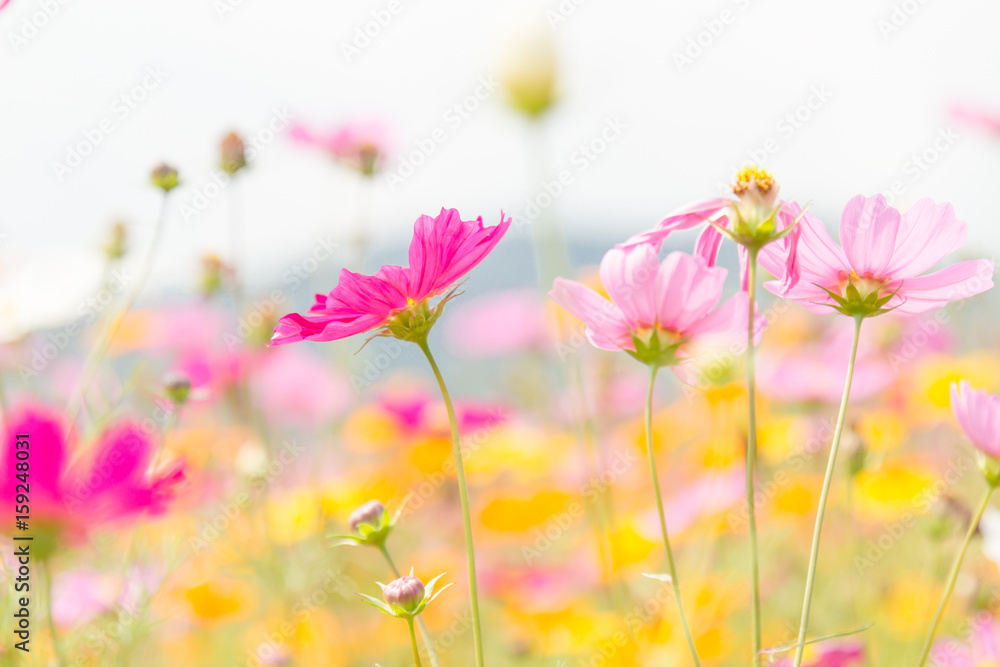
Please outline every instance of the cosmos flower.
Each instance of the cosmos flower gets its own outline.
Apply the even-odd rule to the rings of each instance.
[[[995,459],[1000,458],[1000,397],[990,394],[983,390],[974,390],[968,381],[964,380],[957,384],[952,383],[950,393],[952,410],[962,429],[974,446],[982,453]]]
[[[967,641],[943,637],[936,641],[932,649],[929,663],[938,667],[986,667],[990,665],[1000,664],[1000,624],[992,617],[984,613],[970,624]]]
[[[296,123],[290,129],[290,137],[297,142],[321,149],[328,153],[338,161],[368,176],[375,174],[379,169],[388,151],[389,143],[389,131],[386,125],[379,121],[368,120],[349,122],[327,131],[321,131]]]
[[[413,341],[421,340],[439,316],[447,298],[432,308],[429,301],[443,295],[492,251],[510,225],[510,219],[502,216],[499,225],[484,228],[481,217],[473,221],[463,221],[456,209],[442,210],[437,217],[421,216],[415,223],[414,234],[409,250],[409,267],[385,265],[373,277],[342,270],[339,283],[328,295],[318,295],[308,315],[290,314],[281,319],[270,344],[275,345],[305,340],[331,341],[382,328],[381,334]]]
[[[986,259],[963,261],[929,274],[923,273],[966,242],[966,224],[958,220],[950,204],[936,204],[929,199],[921,199],[904,214],[889,206],[880,193],[871,197],[857,196],[849,201],[841,215],[840,247],[832,240],[821,222],[807,215],[802,221],[797,256],[793,259],[778,246],[765,247],[760,256],[761,265],[775,276],[783,276],[782,280],[765,283],[765,287],[816,312],[828,312],[832,308],[851,316],[873,316],[892,310],[905,314],[923,313],[940,307],[952,301],[978,294],[992,287],[993,262]],[[801,278],[792,288],[785,289],[793,263]]]
[[[74,445],[74,437],[67,442],[63,424],[57,416],[39,407],[27,407],[14,414],[6,430],[4,460],[6,470],[12,471],[0,483],[0,492],[13,508],[19,481],[14,475],[17,462],[24,459],[17,454],[26,448],[18,446],[17,434],[28,434],[31,524],[36,536],[42,536],[42,551],[55,545],[62,536],[80,537],[90,528],[147,514],[157,514],[165,511],[174,494],[174,487],[184,479],[183,465],[176,464],[168,468],[146,473],[156,448],[153,440],[135,423],[122,422],[107,429],[92,447],[93,453],[88,462],[71,465],[66,460]]]
[[[592,345],[605,350],[623,350],[645,364],[675,367],[691,358],[701,347],[746,336],[748,301],[746,293],[740,292],[715,309],[722,293],[726,270],[720,267],[712,267],[701,257],[679,252],[670,253],[661,263],[652,244],[639,244],[626,249],[614,248],[605,255],[600,266],[601,280],[612,301],[606,299],[581,283],[558,278],[550,295],[559,305],[586,324],[586,334]]]
[[[701,256],[709,266],[714,266],[724,234],[740,245],[741,283],[743,291],[748,289],[748,248],[758,249],[776,244],[789,259],[789,270],[785,276],[783,289],[790,289],[798,280],[795,261],[798,231],[796,221],[807,215],[797,203],[777,199],[779,187],[769,172],[755,165],[749,165],[738,171],[731,187],[733,198],[724,197],[701,201],[687,205],[671,213],[653,229],[634,236],[616,247],[627,248],[649,243],[658,250],[671,232],[694,228],[707,223],[696,242],[695,254]]]

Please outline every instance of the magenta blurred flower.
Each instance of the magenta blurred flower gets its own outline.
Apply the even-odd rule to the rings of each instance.
[[[1000,459],[1000,397],[990,394],[984,390],[974,390],[968,381],[964,380],[957,384],[952,383],[950,393],[952,410],[962,429],[974,446],[983,453],[996,459]]]
[[[798,232],[795,223],[805,213],[797,203],[777,199],[778,187],[770,173],[754,165],[749,165],[739,171],[732,186],[733,198],[717,198],[698,202],[684,206],[670,214],[653,229],[634,236],[616,247],[627,248],[642,244],[651,244],[657,251],[671,232],[690,229],[709,222],[696,241],[695,254],[703,258],[709,266],[714,266],[723,237],[720,228],[740,245],[741,285],[744,291],[748,289],[747,247],[779,246],[783,255],[789,256],[791,269],[786,276],[784,289],[789,289],[797,282],[798,274],[794,271]]]
[[[428,300],[444,294],[491,252],[509,227],[511,219],[502,217],[498,226],[484,228],[481,217],[473,221],[463,221],[456,209],[442,210],[437,217],[421,216],[415,223],[414,234],[409,250],[409,267],[385,265],[373,277],[342,270],[339,284],[327,295],[318,295],[308,315],[292,314],[282,317],[272,339],[272,346],[304,340],[327,341],[340,339],[384,327],[380,334],[413,341],[422,338],[440,315],[443,302],[432,308]]]
[[[798,225],[802,227],[796,264],[802,278],[795,287],[785,292],[778,281],[764,283],[767,288],[816,312],[826,312],[829,307],[848,315],[873,316],[894,309],[903,314],[922,313],[945,305],[951,301],[978,294],[992,287],[993,262],[985,259],[964,261],[926,275],[921,274],[964,243],[967,232],[966,224],[958,220],[950,204],[936,204],[929,199],[921,199],[904,214],[889,206],[880,193],[868,198],[859,195],[850,200],[843,211],[840,227],[841,248],[832,240],[821,222],[808,216]],[[761,265],[777,277],[788,273],[790,260],[780,249],[768,247],[761,252]]]
[[[865,660],[865,655],[863,645],[857,642],[843,642],[838,644],[820,645],[816,658],[803,664],[807,667],[848,667],[863,664]],[[789,658],[775,663],[774,667],[790,667],[792,662]]]
[[[936,641],[931,651],[929,664],[938,667],[984,667],[1000,664],[1000,623],[984,612],[970,625],[968,641],[964,642],[954,638],[942,638]]]
[[[341,163],[369,176],[378,171],[388,151],[390,141],[388,128],[383,122],[372,120],[349,122],[328,131],[320,131],[298,123],[293,125],[290,130],[290,137],[298,142],[324,150]]]
[[[251,379],[255,402],[272,423],[290,423],[304,426],[318,424],[343,414],[351,404],[352,390],[347,379],[324,363],[320,356],[309,350],[296,347],[286,347],[268,351],[260,356]]]
[[[975,107],[964,105],[957,105],[951,108],[951,115],[957,120],[981,127],[994,133],[1000,134],[1000,113],[985,111]]]
[[[15,476],[18,448],[16,434],[29,434],[31,505],[33,528],[52,538],[52,543],[64,533],[81,538],[89,528],[147,513],[156,514],[165,511],[174,494],[174,487],[184,479],[183,465],[177,464],[163,470],[146,473],[157,446],[139,426],[130,422],[122,422],[106,430],[98,439],[88,464],[69,465],[67,459],[66,435],[62,422],[56,415],[38,407],[28,407],[16,413],[7,426],[3,459],[7,470],[12,471],[0,483],[1,496],[13,507],[17,493]]]
[[[674,367],[692,358],[700,347],[732,342],[739,337],[746,338],[748,295],[741,291],[713,311],[721,296],[727,270],[709,266],[704,258],[680,252],[670,253],[660,264],[657,249],[651,244],[640,244],[626,248],[613,248],[601,260],[600,277],[611,301],[576,281],[557,278],[550,296],[563,308],[586,324],[586,334],[592,345],[605,350],[623,350],[645,364]],[[762,331],[762,317],[756,331]]]

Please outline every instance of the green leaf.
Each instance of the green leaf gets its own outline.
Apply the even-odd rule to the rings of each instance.
[[[357,594],[362,597],[365,602],[375,607],[385,614],[392,616],[397,616],[386,603],[370,596],[360,593]]]
[[[673,583],[672,577],[668,574],[646,573],[640,573],[645,577],[667,583]]]
[[[771,649],[764,649],[759,652],[763,655],[772,655],[788,651],[796,648],[825,641],[849,636],[860,633],[874,626],[874,621],[864,626],[848,631],[827,635],[799,643],[794,641],[783,644]]]

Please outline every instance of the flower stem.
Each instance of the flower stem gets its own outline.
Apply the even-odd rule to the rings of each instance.
[[[863,316],[856,316],[854,333],[843,393],[818,508],[812,544],[800,625],[794,667],[800,667],[802,661],[808,626],[812,598],[819,553],[819,548],[826,505],[842,435],[855,365]]]
[[[686,640],[694,663],[698,667],[702,667],[683,607],[679,583],[673,554],[669,539],[653,449],[652,426],[652,411],[653,395],[658,366],[651,364],[651,373],[645,408],[646,446],[661,530],[673,589]]]
[[[57,629],[53,616],[52,593],[52,579],[50,570],[47,563],[43,563],[40,569],[42,579],[45,611],[52,644],[56,659],[56,664],[60,667],[65,663],[58,637]]]
[[[414,630],[414,624],[412,619],[408,618],[407,623],[409,631],[414,662],[416,667],[421,667],[421,661],[420,661],[416,638]]]
[[[929,656],[939,624],[954,588],[959,572],[969,546],[996,487],[991,484],[978,510],[969,527],[961,548],[952,567],[946,586],[925,640],[918,665],[918,667],[923,667]]]
[[[748,427],[746,457],[746,491],[751,552],[751,618],[753,641],[753,665],[757,667],[761,666],[762,630],[759,571],[759,554],[755,507],[755,478],[757,451],[755,346],[754,336],[756,309],[756,289],[757,249],[748,247],[748,298],[747,357],[748,411]]]
[[[151,272],[158,250],[165,225],[168,197],[168,193],[164,191],[161,202],[161,209],[154,230],[152,240],[130,290],[125,295],[117,311],[106,322],[87,358],[76,390],[72,396],[66,411],[70,418],[65,441],[69,441],[83,405],[90,385],[108,349],[122,322],[141,292]]]
[[[430,661],[434,667],[441,667],[437,657],[430,634],[421,616],[417,616],[417,622],[420,628],[423,642],[424,642],[428,655]],[[397,579],[402,576],[383,543],[379,548],[393,573]]]
[[[452,438],[453,451],[455,459],[457,479],[463,517],[473,632],[477,667],[483,667],[483,652],[478,597],[478,591],[475,564],[475,556],[467,486],[462,458],[459,432],[453,404],[441,373],[425,338],[417,343],[426,357],[437,380],[448,415]]]

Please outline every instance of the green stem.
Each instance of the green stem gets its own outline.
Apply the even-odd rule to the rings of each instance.
[[[408,618],[407,621],[414,661],[416,667],[421,667],[421,661],[420,661],[416,638],[414,630],[414,624],[412,619]]]
[[[86,360],[78,385],[67,408],[67,414],[71,416],[66,436],[66,442],[70,439],[90,385],[108,349],[122,322],[141,292],[151,272],[160,243],[165,225],[168,197],[168,193],[164,192],[161,202],[161,209],[154,229],[153,238],[131,288],[126,294],[118,310],[106,322]]]
[[[757,449],[755,344],[754,335],[756,315],[756,289],[757,249],[747,247],[748,257],[748,297],[747,348],[748,418],[748,428],[746,458],[746,490],[748,514],[748,523],[751,551],[751,609],[753,644],[753,665],[757,667],[761,666],[762,634],[758,535],[756,523],[755,498],[755,480]]]
[[[441,667],[437,657],[430,634],[421,616],[417,616],[417,622],[420,628],[423,642],[425,644],[429,659],[434,667]],[[391,569],[394,575],[397,579],[402,576],[387,550],[384,544],[379,546],[380,550]]]
[[[40,568],[42,579],[45,611],[52,644],[56,659],[56,664],[60,667],[64,664],[64,660],[53,615],[52,596],[52,579],[50,570],[47,563],[43,563]]]
[[[854,333],[843,393],[818,508],[812,544],[800,625],[794,667],[800,667],[803,658],[804,644],[808,627],[811,603],[819,554],[819,548],[827,500],[833,477],[838,450],[840,445],[855,365],[863,316],[855,316],[855,324]]]
[[[449,419],[459,492],[463,517],[471,610],[476,661],[477,667],[483,667],[483,653],[474,549],[468,493],[461,451],[459,432],[453,404],[441,373],[425,338],[417,343],[428,360],[439,386]]]
[[[680,589],[673,552],[669,540],[662,499],[653,449],[652,426],[652,411],[653,395],[658,366],[651,364],[651,373],[645,408],[646,446],[662,536],[667,557],[670,577],[680,616],[685,637],[694,663],[697,667],[702,667],[683,607]]]
[[[918,667],[923,667],[928,657],[944,611],[955,586],[957,578],[968,548],[996,487],[991,484],[977,512],[970,525],[961,548],[952,567],[946,586],[924,643]]]

